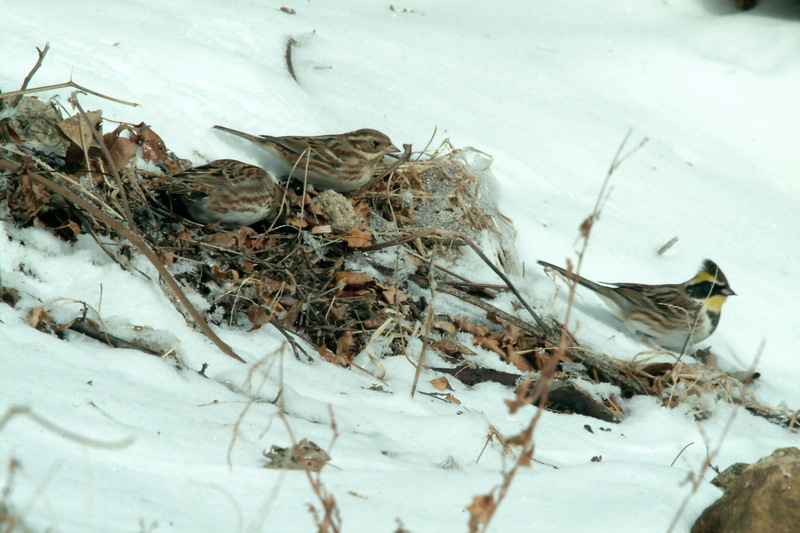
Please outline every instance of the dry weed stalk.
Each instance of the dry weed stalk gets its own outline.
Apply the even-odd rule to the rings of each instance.
[[[132,437],[116,441],[106,442],[89,438],[62,427],[37,414],[33,410],[26,406],[10,406],[0,419],[0,431],[12,419],[19,416],[28,418],[41,427],[50,432],[77,443],[91,447],[111,450],[124,448],[129,446],[134,442]]]
[[[709,451],[710,447],[710,440],[700,426],[699,429],[703,438],[706,448],[706,458],[698,472],[688,472],[686,481],[691,485],[691,490],[686,496],[682,502],[668,528],[667,533],[674,531],[689,502],[699,490],[702,484],[705,483],[705,475],[712,466],[712,463],[718,455],[723,445],[737,415],[738,410],[734,408],[727,420],[717,443],[713,450]],[[763,341],[759,347],[749,370],[750,373],[754,372],[763,354],[765,344]]]
[[[312,471],[306,463],[302,462],[303,469],[306,474],[308,481],[322,508],[322,516],[313,505],[309,503],[309,509],[317,525],[317,533],[340,533],[342,524],[341,515],[334,496],[328,492],[321,480],[320,470]],[[302,451],[286,416],[285,412],[281,409],[278,414],[285,426],[296,454],[302,457]],[[334,444],[338,438],[338,432],[332,407],[329,405],[329,413],[331,421],[332,437],[328,450],[328,455],[332,452]]]
[[[516,436],[510,438],[509,442],[518,445],[521,449],[517,459],[509,470],[503,473],[502,482],[488,493],[474,497],[472,504],[466,508],[470,512],[469,529],[470,533],[486,532],[492,519],[505,498],[520,467],[529,467],[534,453],[534,436],[537,425],[548,403],[548,397],[558,365],[565,360],[567,351],[571,344],[567,328],[574,300],[577,283],[572,273],[572,263],[567,259],[567,269],[569,284],[569,298],[558,347],[541,372],[541,376],[534,388],[533,393],[529,395],[529,388],[533,375],[529,374],[517,388],[516,400],[506,402],[511,413],[538,400],[537,409],[526,428]],[[596,201],[593,211],[581,224],[579,230],[579,238],[583,243],[578,255],[578,270],[587,249],[593,224],[600,216],[602,206],[610,193],[608,188],[612,175],[622,162],[642,146],[646,140],[625,156],[621,155],[631,132],[629,131],[623,140],[610,166]],[[523,305],[528,308],[527,304],[522,301]]]
[[[120,104],[135,107],[139,105],[138,103],[126,101],[111,97],[99,92],[90,89],[71,81],[62,83],[22,90],[0,93],[0,99],[9,98],[35,93],[67,88],[73,88],[80,92],[90,94]]]

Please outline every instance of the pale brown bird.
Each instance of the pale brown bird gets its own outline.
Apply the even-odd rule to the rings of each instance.
[[[196,221],[205,224],[217,222],[241,225],[250,225],[265,219],[273,220],[278,216],[282,206],[283,192],[266,171],[256,166],[229,159],[214,160],[207,164],[191,168],[167,178],[160,179],[156,187],[181,198],[191,218]]]
[[[277,137],[266,135],[257,136],[218,125],[215,128],[249,140],[265,150],[281,163],[292,177],[302,182],[306,180],[320,191],[329,189],[339,192],[351,191],[365,185],[372,179],[378,164],[386,154],[399,152],[388,136],[376,130],[370,129],[360,129],[349,133],[315,136],[289,136]]]

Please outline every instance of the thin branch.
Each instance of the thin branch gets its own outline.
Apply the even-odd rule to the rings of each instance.
[[[292,49],[294,45],[298,44],[294,38],[290,36],[287,41],[285,51],[285,59],[288,71],[296,83],[299,83],[293,66],[292,59]]]
[[[415,161],[419,161],[420,160],[422,156],[428,149],[432,143],[436,135],[438,130],[438,126],[435,126],[431,136],[423,149],[418,155]]]
[[[313,359],[296,341],[292,336],[288,328],[283,325],[278,319],[274,318],[269,323],[278,330],[278,332],[282,334],[289,344],[292,349],[296,359],[301,360],[299,353],[302,352],[306,357],[308,361],[313,361]],[[292,331],[292,333],[297,334],[297,333]],[[310,341],[307,340],[311,345]]]
[[[658,255],[662,255],[678,241],[678,237],[676,236],[671,239],[658,250]]]
[[[115,348],[131,349],[140,351],[149,355],[161,356],[162,354],[140,345],[133,342],[127,341],[98,328],[92,324],[84,317],[74,321],[67,329],[78,332],[91,338]]]
[[[38,53],[38,58],[34,66],[25,78],[19,91],[25,91],[33,77],[41,66],[44,58],[48,51],[50,46],[49,42],[46,43],[43,49],[36,48]],[[11,107],[16,107],[22,98],[22,93],[18,97],[12,100]]]
[[[411,390],[411,396],[413,399],[420,376],[429,342],[435,308],[434,305],[436,282],[433,278],[433,269],[429,267],[429,288],[431,297],[428,303],[428,310],[425,322],[425,327],[424,336],[422,340],[422,346],[419,358],[417,362],[416,368]],[[428,264],[432,265],[434,253],[431,253]]]
[[[67,200],[79,206],[112,228],[136,246],[150,261],[199,328],[222,352],[236,360],[245,363],[243,359],[234,352],[232,348],[225,343],[217,336],[188,299],[180,287],[145,241],[136,233],[118,221],[112,218],[70,190],[34,172],[28,174],[31,179],[63,197]]]
[[[138,106],[139,104],[114,98],[92,90],[71,81],[69,82],[16,91],[4,93],[0,93],[0,99],[8,98],[33,93],[65,88],[72,88],[113,102],[134,107]]]
[[[26,406],[20,406],[18,405],[9,407],[0,419],[0,430],[13,418],[17,416],[22,416],[27,417],[43,428],[59,436],[90,447],[108,449],[121,449],[130,446],[135,440],[130,437],[118,441],[110,442],[104,442],[89,438],[66,429],[42,417]]]
[[[683,447],[673,460],[670,465],[670,467],[674,466],[675,463],[683,453],[684,451],[694,444],[694,442],[690,442]]]
[[[406,236],[395,240],[377,244],[360,249],[364,252],[372,251],[401,244],[422,237],[436,236],[458,238],[468,245],[506,285],[514,294],[523,307],[528,311],[540,328],[545,331],[551,328],[543,321],[522,296],[508,277],[484,254],[473,240],[463,233],[449,230],[439,229],[432,229],[427,231]]]
[[[287,69],[294,81],[299,84],[299,82],[294,69],[292,58],[292,49],[296,46],[301,46],[307,43],[310,38],[315,34],[315,30],[313,30],[310,35],[306,35],[303,39],[299,41],[290,36],[287,40],[285,51],[285,60],[287,67]]]

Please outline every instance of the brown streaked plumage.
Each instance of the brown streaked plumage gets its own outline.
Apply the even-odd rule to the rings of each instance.
[[[256,166],[229,159],[211,161],[207,164],[191,168],[167,178],[160,179],[157,187],[167,192],[181,197],[192,219],[203,224],[218,222],[242,225],[249,225],[265,219],[275,219],[279,214],[283,197],[283,192],[266,171]]]
[[[285,166],[288,174],[300,181],[306,180],[320,191],[329,189],[339,192],[351,191],[367,184],[372,178],[378,164],[385,155],[399,151],[385,134],[373,129],[361,129],[347,133],[317,136],[286,136],[278,137],[266,135],[257,136],[222,126],[216,125],[215,128],[251,141],[269,153]]]
[[[735,295],[722,272],[713,261],[706,259],[696,275],[684,283],[674,284],[651,285],[628,283],[611,283],[599,284],[544,261],[538,263],[594,291],[625,324],[638,335],[648,337],[661,346],[680,349],[688,343],[693,344],[708,338],[715,330],[719,322],[722,306],[728,296]]]

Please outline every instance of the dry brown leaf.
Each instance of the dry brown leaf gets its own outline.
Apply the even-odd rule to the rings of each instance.
[[[455,397],[451,394],[448,394],[445,398],[445,400],[458,405],[461,405],[461,402]]]
[[[429,382],[432,386],[438,390],[442,391],[449,390],[453,390],[448,381],[446,377],[442,376],[431,380]]]
[[[373,238],[372,233],[368,230],[363,230],[353,227],[348,234],[337,235],[339,238],[345,241],[350,248],[360,248],[372,245],[373,243]]]
[[[516,367],[524,372],[530,372],[535,370],[525,358],[518,354],[518,353],[512,345],[506,345],[506,354],[503,358],[508,362],[512,364]]]
[[[286,219],[285,224],[291,226],[301,229],[308,227],[309,223],[305,220],[298,219],[294,216],[291,216]]]
[[[370,212],[370,208],[364,201],[360,201],[354,204],[354,211],[358,217],[365,218]]]
[[[377,285],[381,290],[380,294],[388,304],[396,306],[402,304],[410,299],[408,295],[397,289],[397,288],[378,283]]]
[[[489,328],[486,326],[477,324],[470,321],[462,317],[455,317],[455,324],[460,330],[480,337],[484,337],[489,334]]]
[[[257,232],[253,229],[247,226],[243,226],[235,231],[218,233],[207,236],[203,238],[203,243],[204,242],[225,248],[246,248],[250,238],[257,236]]]
[[[447,355],[452,356],[468,355],[473,357],[477,353],[462,345],[450,340],[442,339],[433,343],[432,346]]]
[[[262,276],[258,278],[261,285],[263,294],[274,294],[280,292],[286,292],[291,293],[295,291],[296,289],[295,285],[274,279],[267,276]]]
[[[50,202],[50,193],[40,185],[32,180],[28,174],[17,177],[18,186],[14,192],[10,195],[8,204],[14,217],[19,220],[29,220],[38,214],[41,209]]]
[[[351,289],[356,289],[365,287],[368,284],[374,282],[374,278],[370,275],[365,273],[340,271],[335,274],[336,286],[345,286]]]
[[[432,327],[436,329],[444,331],[450,334],[450,335],[454,335],[456,331],[455,325],[448,320],[440,319],[435,319],[432,323]]]
[[[272,315],[268,309],[262,306],[252,305],[247,310],[247,314],[248,318],[253,325],[253,326],[249,331],[253,331],[270,322],[272,318]]]
[[[323,344],[318,350],[318,354],[328,361],[332,363],[337,364],[344,366],[349,366],[350,361],[345,358],[338,356]]]
[[[349,313],[349,308],[344,305],[333,305],[330,309],[330,314],[338,321],[343,321],[348,317]]]
[[[166,252],[162,251],[159,257],[163,265],[170,267],[173,265],[176,257],[174,253],[170,252]]]
[[[52,322],[50,315],[46,312],[44,308],[40,306],[36,306],[29,311],[28,318],[29,326],[41,331],[51,326]]]
[[[506,354],[504,350],[500,347],[499,342],[495,339],[488,337],[475,336],[474,340],[477,345],[487,349],[495,352],[502,357],[505,358]]]
[[[381,324],[383,324],[385,320],[378,315],[370,311],[370,315],[368,318],[361,321],[361,325],[366,329],[369,330],[378,328]]]
[[[325,214],[318,202],[311,202],[306,209],[306,213],[310,213],[314,215],[318,218],[324,218]]]
[[[337,341],[336,352],[336,356],[345,359],[349,361],[351,359],[350,355],[353,348],[355,344],[355,340],[351,331],[345,331],[339,338]]]
[[[102,121],[102,110],[86,111],[86,116],[91,124],[87,124],[80,115],[75,115],[66,119],[60,123],[56,125],[57,131],[67,140],[85,152],[91,147],[99,147],[97,143],[95,142],[91,128],[99,131],[99,126]]]
[[[78,225],[75,221],[71,220],[65,224],[62,228],[68,228],[73,234],[75,236],[81,235],[83,233]],[[61,229],[59,228],[54,228],[57,229]]]
[[[119,127],[116,131],[105,134],[103,138],[117,170],[125,169],[137,153],[138,147],[134,142],[127,138],[118,136],[121,132]]]
[[[493,495],[489,494],[480,495],[474,496],[472,503],[465,509],[470,513],[469,526],[470,533],[474,533],[478,531],[481,525],[489,522],[498,504],[494,501]]]
[[[18,303],[21,298],[18,291],[16,289],[8,287],[0,286],[0,300],[8,305],[13,308]]]
[[[211,274],[216,278],[220,280],[226,280],[234,284],[239,282],[240,276],[239,272],[234,269],[225,268],[215,265],[211,267]]]
[[[132,135],[131,140],[138,143],[142,149],[142,160],[163,166],[170,175],[179,172],[181,169],[170,155],[162,139],[145,123],[141,123],[135,126],[135,131],[138,135]]]
[[[284,448],[273,445],[269,452],[264,452],[263,456],[270,461],[264,465],[265,468],[299,470],[306,470],[314,472],[319,472],[330,460],[330,456],[314,442],[304,439],[295,445]]]
[[[503,333],[503,341],[508,344],[517,344],[521,336],[521,333],[518,327],[512,324],[508,324]]]

